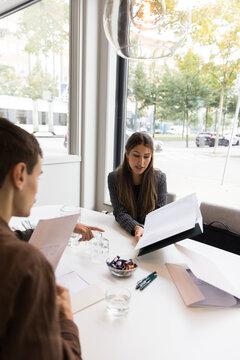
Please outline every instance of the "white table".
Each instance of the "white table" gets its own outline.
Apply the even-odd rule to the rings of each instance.
[[[92,263],[84,250],[84,244],[75,249],[66,249],[62,261],[73,267],[85,279],[92,283],[97,283],[104,291],[114,285],[120,285],[130,289],[132,296],[129,313],[116,319],[107,312],[105,301],[101,301],[77,313],[74,318],[79,329],[83,358],[87,360],[131,360],[143,360],[147,359],[156,360],[211,360],[240,360],[240,308],[191,308],[185,306],[165,266],[165,262],[181,262],[176,247],[172,245],[139,258],[140,262],[139,267],[132,277],[123,279],[112,276],[104,263],[100,264]],[[124,258],[130,258],[136,255],[134,248],[135,240],[119,227],[112,216],[84,209],[82,213],[82,223],[102,227],[105,231],[105,236],[110,240],[110,258],[119,255]],[[180,244],[198,250],[213,257],[220,256],[227,259],[225,252],[188,240],[184,240]],[[154,270],[158,272],[159,277],[141,292],[135,290],[136,282]],[[40,212],[44,214],[42,218],[58,216],[59,207],[54,206],[45,211],[44,207],[33,208],[32,215],[38,217]],[[234,265],[240,275],[240,263],[238,255],[234,255]]]

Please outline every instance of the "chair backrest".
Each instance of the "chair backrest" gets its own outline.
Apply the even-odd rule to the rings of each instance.
[[[218,221],[224,223],[233,232],[235,232],[240,234],[240,209],[206,202],[202,202],[200,206],[200,208],[202,215],[203,219],[203,223],[208,224],[209,224],[214,221]],[[222,228],[221,224],[215,223],[214,222],[214,226],[217,227]]]
[[[176,194],[172,193],[168,193],[167,196],[167,204],[168,204],[176,200]]]

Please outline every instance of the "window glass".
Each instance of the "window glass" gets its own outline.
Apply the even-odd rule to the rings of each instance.
[[[154,137],[155,150],[154,159],[155,166],[167,174],[168,191],[175,193],[178,198],[196,191],[199,200],[219,203],[240,206],[240,116],[236,119],[231,147],[229,147],[239,89],[238,75],[240,71],[240,24],[239,20],[240,8],[240,1],[232,0],[226,2],[218,0],[209,2],[203,2],[203,8],[193,8],[191,31],[183,46],[170,58],[164,60],[150,61],[139,61],[129,60],[127,106],[125,130],[125,142],[134,131],[142,131],[147,132]],[[229,162],[226,161],[229,152]]]
[[[5,117],[17,124],[37,137],[43,150],[44,155],[61,155],[67,153],[68,103],[69,75],[69,0],[43,0],[38,3],[4,18],[0,20],[0,44],[2,50],[0,56],[0,115]]]

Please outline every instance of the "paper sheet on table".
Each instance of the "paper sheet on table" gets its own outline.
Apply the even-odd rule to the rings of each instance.
[[[187,196],[171,203],[163,207],[153,211],[146,216],[144,227],[144,233],[138,242],[135,248],[140,249],[152,244],[188,230],[194,228],[196,223],[198,223],[202,231],[202,218],[200,210],[197,201],[196,194],[191,194]]]
[[[78,214],[44,220],[40,220],[29,241],[33,245],[36,247],[44,254],[55,270],[60,259],[71,235],[76,224],[79,216]]]
[[[95,284],[90,284],[85,280],[75,271],[71,271],[64,274],[57,276],[57,283],[69,289],[71,300],[72,310],[73,314],[74,314],[104,299],[104,294],[102,290]]]

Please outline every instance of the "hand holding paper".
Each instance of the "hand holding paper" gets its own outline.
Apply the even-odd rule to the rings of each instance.
[[[67,216],[44,220],[40,220],[29,242],[40,250],[44,254],[55,270],[67,244],[79,216],[79,213]],[[94,284],[90,285],[75,272],[68,268],[66,268],[59,266],[56,274],[58,283],[68,289],[70,293],[72,305],[72,312],[75,313],[103,299],[105,294]]]

